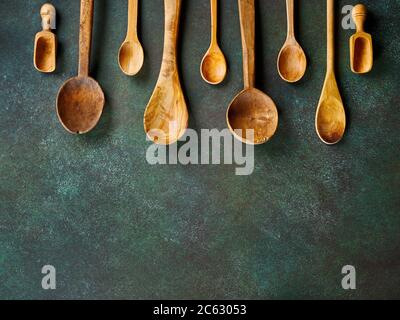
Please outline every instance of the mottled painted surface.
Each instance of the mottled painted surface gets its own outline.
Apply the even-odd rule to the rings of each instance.
[[[367,29],[374,35],[376,60],[373,72],[363,77],[352,74],[349,69],[348,40],[352,32],[339,29],[338,34],[338,77],[349,119],[348,131],[342,143],[331,148],[321,144],[314,131],[314,116],[325,73],[325,2],[320,0],[299,0],[298,39],[309,56],[309,70],[301,84],[289,85],[281,81],[276,70],[276,58],[287,32],[284,0],[257,1],[258,85],[274,99],[280,111],[280,126],[276,137],[269,144],[257,148],[255,173],[247,178],[234,176],[234,166],[149,166],[144,159],[147,147],[142,122],[144,109],[157,79],[162,51],[163,27],[162,0],[141,1],[140,33],[146,54],[144,69],[137,78],[128,78],[119,71],[116,56],[126,31],[126,1],[96,0],[92,72],[104,89],[107,99],[105,114],[96,130],[89,135],[78,137],[67,134],[58,123],[54,107],[57,90],[65,80],[76,73],[79,18],[79,1],[53,1],[59,12],[57,34],[59,42],[58,69],[54,75],[43,75],[34,70],[32,60],[34,34],[40,29],[39,11],[42,1],[0,1],[0,298],[7,298],[304,298],[400,298],[400,249],[399,74],[400,38],[398,25],[400,6],[399,0],[364,1],[371,13]],[[209,0],[184,0],[182,17],[181,54],[182,80],[190,108],[192,128],[225,128],[225,109],[242,84],[240,33],[236,0],[221,0],[221,46],[229,60],[230,73],[224,85],[214,88],[204,83],[199,73],[199,64],[209,42]],[[348,292],[341,289],[341,267],[347,264],[356,265],[358,272],[358,291]],[[52,263],[57,269],[57,290],[48,293],[41,289],[41,266]],[[350,2],[337,0],[338,28],[341,7]]]

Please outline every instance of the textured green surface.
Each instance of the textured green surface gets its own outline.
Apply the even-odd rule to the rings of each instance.
[[[299,0],[298,37],[309,58],[309,70],[301,84],[289,85],[281,81],[276,70],[276,58],[286,34],[285,1],[260,0],[257,13],[258,85],[274,99],[280,111],[280,128],[272,142],[256,149],[256,166],[254,174],[248,177],[234,176],[234,166],[149,166],[144,159],[147,147],[142,123],[143,113],[158,75],[162,51],[163,29],[163,6],[161,0],[141,0],[140,32],[146,55],[145,67],[137,78],[128,78],[119,71],[116,56],[126,31],[126,1],[96,0],[92,73],[104,89],[107,100],[105,113],[98,127],[91,134],[79,137],[67,134],[58,123],[54,108],[57,91],[64,81],[76,73],[79,18],[79,1],[53,1],[59,12],[57,34],[59,42],[58,68],[54,75],[44,75],[35,71],[32,64],[34,34],[40,29],[39,11],[42,1],[0,1],[0,298],[346,298],[400,298],[400,164],[399,160],[400,48],[399,22],[400,0],[364,1],[371,12],[368,27],[374,38],[376,59],[373,72],[363,78],[349,72],[348,40],[352,32],[340,28],[340,8],[349,1],[337,1],[338,51],[338,77],[349,120],[346,138],[337,146],[325,147],[314,133],[314,116],[325,73],[325,0]],[[240,30],[236,0],[221,0],[221,44],[231,68],[225,84],[215,88],[204,84],[199,73],[199,64],[209,42],[209,0],[183,0],[180,62],[184,87],[190,108],[191,128],[225,128],[225,109],[242,85]],[[350,292],[341,289],[341,267],[347,264],[355,265],[358,272],[358,290]],[[50,292],[41,290],[41,266],[51,264],[57,268],[57,290]]]

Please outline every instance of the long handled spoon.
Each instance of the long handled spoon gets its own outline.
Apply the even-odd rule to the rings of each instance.
[[[270,97],[254,87],[255,77],[255,11],[254,0],[238,0],[239,5],[240,21],[242,38],[243,54],[243,64],[244,90],[239,93],[233,100],[228,108],[226,116],[228,126],[233,135],[242,142],[249,144],[262,144],[266,142],[275,134],[278,124],[278,112],[275,104]]]
[[[144,120],[144,129],[149,139],[158,144],[172,144],[182,137],[188,125],[188,112],[184,95],[181,88],[177,63],[177,41],[181,3],[182,0],[164,0],[165,10],[165,26],[164,49],[161,70],[156,86],[145,111]]]
[[[129,76],[133,76],[137,74],[141,69],[143,65],[144,61],[144,55],[143,48],[138,38],[137,29],[138,7],[138,0],[129,0],[128,9],[128,26],[127,35],[125,40],[122,44],[119,51],[119,65],[121,69],[125,74]]]
[[[211,42],[210,46],[208,50],[203,58],[200,69],[202,77],[207,83],[214,85],[221,83],[225,79],[227,72],[227,65],[225,57],[223,53],[218,44],[217,37],[217,29],[218,25],[217,12],[217,0],[211,0],[211,30],[212,28],[211,37]]]
[[[328,46],[327,51],[327,72],[316,115],[316,130],[319,137],[325,144],[332,145],[338,143],[343,138],[346,126],[346,116],[342,100],[335,77],[334,64],[335,53],[334,46],[335,42],[334,31],[334,0],[327,0],[327,42]]]
[[[79,43],[79,72],[78,76],[66,81],[59,91],[57,99],[57,111],[58,117],[61,123],[68,132],[75,134],[83,134],[92,130],[98,122],[102,113],[105,101],[104,94],[99,84],[93,78],[89,77],[90,54],[92,35],[93,14],[94,0],[81,0],[80,34]]]
[[[286,0],[287,10],[288,29],[287,33],[287,37],[286,41],[281,50],[278,57],[277,64],[279,74],[282,79],[287,82],[292,83],[299,81],[304,75],[307,67],[307,61],[306,56],[302,48],[297,41],[295,37],[294,26],[294,0]]]

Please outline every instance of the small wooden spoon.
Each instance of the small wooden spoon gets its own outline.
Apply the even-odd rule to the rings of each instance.
[[[37,70],[44,73],[50,73],[55,71],[56,67],[56,59],[57,43],[55,34],[51,32],[51,27],[54,20],[56,16],[56,10],[54,6],[50,4],[44,4],[41,8],[40,12],[42,19],[42,25],[43,31],[37,33],[35,38],[34,55],[34,65]]]
[[[327,41],[328,45],[327,56],[327,72],[325,80],[317,111],[315,124],[317,133],[319,137],[325,144],[330,145],[336,144],[343,138],[346,126],[346,116],[342,100],[335,77],[334,64],[335,53],[334,46],[335,42],[334,37],[334,0],[327,0]]]
[[[156,86],[145,111],[144,120],[144,129],[149,139],[158,144],[162,144],[166,145],[175,143],[184,133],[188,125],[188,112],[183,92],[180,83],[177,62],[177,41],[181,3],[182,0],[164,0],[165,12],[165,26],[164,49],[161,70]]]
[[[243,64],[244,90],[235,97],[228,108],[226,116],[228,127],[235,137],[244,143],[249,144],[262,144],[266,142],[275,134],[278,124],[278,112],[275,104],[270,97],[259,90],[254,88],[255,76],[255,11],[254,0],[238,0],[239,6],[240,21],[242,38],[243,54]],[[252,133],[246,131],[252,129]]]
[[[279,74],[282,79],[287,82],[292,83],[299,81],[304,75],[307,67],[307,61],[306,56],[302,48],[297,41],[295,37],[294,26],[294,0],[286,0],[287,10],[288,29],[287,33],[287,37],[286,41],[281,50],[278,57],[277,64]]]
[[[211,15],[212,19],[211,26],[212,31],[211,34],[211,43],[209,48],[202,60],[200,70],[202,78],[209,84],[216,85],[220,83],[225,79],[227,72],[227,65],[225,57],[223,53],[218,44],[217,37],[217,29],[218,25],[217,18],[218,11],[217,6],[217,0],[211,0]]]
[[[122,44],[119,51],[119,65],[121,69],[125,74],[129,76],[133,76],[137,74],[141,69],[143,65],[144,61],[144,55],[143,48],[138,38],[137,29],[138,7],[138,0],[129,0],[128,11],[128,26],[127,35],[125,40]]]
[[[364,31],[364,25],[367,15],[367,8],[363,5],[359,4],[354,7],[352,12],[352,16],[355,23],[357,27],[357,31],[350,39],[350,53],[351,69],[353,73],[359,74],[363,74],[367,73],[371,71],[373,66],[373,46],[372,39],[371,35]]]
[[[93,78],[89,77],[90,54],[92,35],[93,14],[94,0],[81,0],[81,8],[79,50],[79,75],[65,82],[58,93],[57,102],[57,112],[60,122],[67,131],[73,134],[83,134],[92,130],[98,122],[102,113],[105,101],[104,94],[99,84]]]

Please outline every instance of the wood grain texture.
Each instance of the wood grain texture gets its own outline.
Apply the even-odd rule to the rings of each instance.
[[[181,5],[181,0],[164,0],[165,12],[165,28],[164,45],[162,63],[158,81],[145,111],[144,120],[144,129],[149,139],[155,143],[160,144],[171,144],[177,141],[184,133],[188,125],[189,116],[185,99],[180,82],[177,63],[177,43]]]
[[[86,77],[89,75],[90,59],[91,50],[92,32],[93,20],[94,0],[81,0],[80,26],[79,47],[79,70],[78,75]]]

